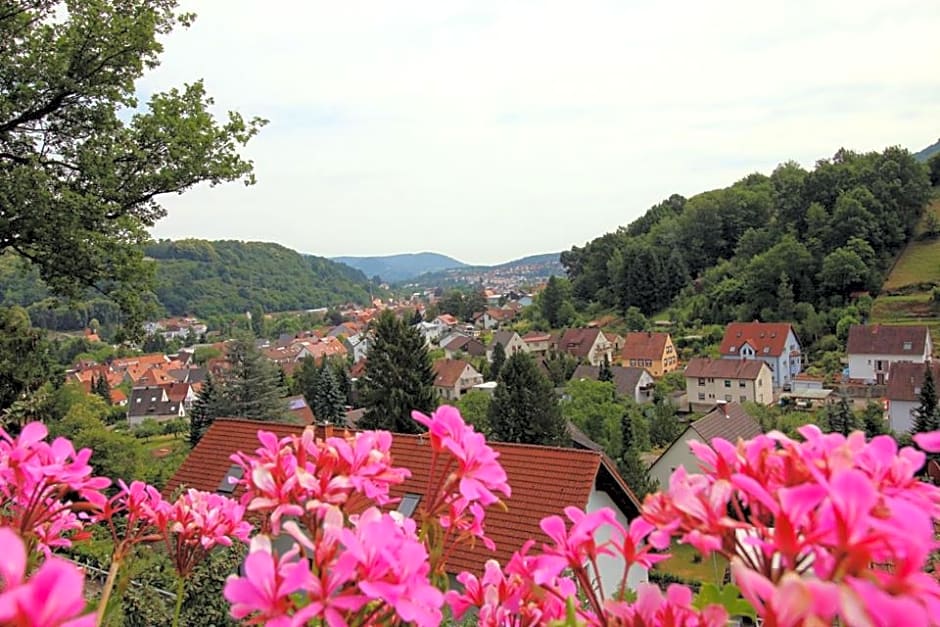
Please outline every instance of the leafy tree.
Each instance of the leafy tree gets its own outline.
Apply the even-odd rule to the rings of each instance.
[[[577,367],[578,363],[577,359],[567,353],[561,352],[551,351],[543,363],[550,379],[554,386],[561,386],[568,382]]]
[[[487,392],[480,390],[472,390],[460,396],[455,404],[465,421],[474,427],[476,431],[488,436],[492,433],[488,415],[489,407],[492,401],[492,396]]]
[[[44,331],[32,327],[26,310],[18,306],[7,308],[0,307],[0,411],[9,407],[16,401],[25,399],[37,391],[47,380],[59,378],[61,371],[54,360],[50,344],[46,339]]]
[[[241,335],[228,344],[226,355],[230,367],[223,375],[219,384],[226,409],[235,417],[266,421],[275,421],[285,417],[286,407],[284,400],[285,392],[280,386],[280,379],[277,368],[256,348],[253,338]]]
[[[149,277],[140,245],[148,238],[147,229],[166,213],[155,199],[162,194],[179,193],[201,182],[216,184],[240,179],[249,184],[254,181],[251,162],[241,158],[237,151],[264,125],[261,119],[246,120],[234,112],[221,125],[209,111],[213,103],[200,81],[152,95],[148,103],[138,107],[136,81],[158,65],[162,39],[176,27],[189,25],[193,16],[177,11],[175,0],[143,0],[78,2],[51,1],[7,4],[0,16],[0,75],[17,79],[0,82],[0,206],[4,207],[4,218],[0,223],[0,251],[12,249],[38,267],[42,277],[57,293],[78,297],[88,287],[106,293],[135,319],[144,307],[139,285]],[[137,109],[130,117],[122,112]]]
[[[629,331],[642,331],[647,329],[649,323],[648,320],[638,308],[634,306],[631,306],[627,308],[624,318],[624,323]]]
[[[552,328],[557,328],[563,325],[567,320],[565,321],[566,313],[562,306],[568,301],[570,288],[567,281],[556,277],[553,274],[549,279],[545,288],[539,298],[539,308],[543,316]]]
[[[165,353],[167,349],[167,343],[165,337],[161,332],[158,331],[147,335],[144,339],[141,345],[141,349],[146,353],[156,353],[158,352]]]
[[[794,316],[795,302],[794,294],[792,284],[786,273],[781,273],[777,292],[776,315],[778,320],[787,321],[792,320]]]
[[[420,425],[411,418],[411,412],[415,410],[430,414],[437,406],[437,395],[433,387],[435,376],[429,354],[424,340],[416,329],[406,325],[389,310],[384,310],[375,322],[375,338],[369,353],[364,375],[360,381],[362,403],[366,410],[358,425],[365,429],[383,429],[403,433],[415,433],[420,431]]]
[[[136,438],[107,428],[103,420],[108,411],[107,404],[97,396],[84,394],[71,400],[71,404],[61,421],[50,423],[50,434],[54,437],[62,436],[71,439],[77,449],[90,448],[95,452],[90,461],[96,474],[107,477],[113,480],[122,479],[129,481],[140,476],[146,456],[146,452]]]
[[[840,433],[847,436],[857,428],[857,419],[849,404],[847,396],[842,395],[839,402],[829,408],[827,413],[828,425],[830,432]]]
[[[492,360],[490,368],[490,378],[497,379],[506,361],[506,355],[505,348],[501,343],[496,342],[493,348],[492,355]]]
[[[879,403],[873,401],[869,401],[862,413],[862,421],[864,430],[868,439],[873,438],[879,435],[886,434],[888,431],[882,407]]]
[[[601,365],[599,369],[598,378],[599,381],[608,382],[613,382],[613,374],[608,356],[605,354]]]
[[[526,352],[518,352],[509,357],[500,375],[489,410],[489,416],[493,438],[498,441],[561,446],[565,444],[567,439],[566,425],[555,397],[551,382],[541,373],[532,358]]]
[[[564,419],[569,420],[579,428],[592,440],[600,445],[614,458],[619,456],[621,445],[621,439],[618,432],[620,428],[620,418],[626,408],[616,400],[615,388],[612,383],[586,380],[572,380],[565,386],[565,394],[559,405]]]
[[[859,255],[853,250],[844,247],[837,249],[825,257],[819,276],[819,282],[828,293],[845,296],[853,290],[860,289],[866,286],[869,269]]]
[[[940,153],[936,153],[928,160],[927,164],[929,171],[930,181],[933,186],[940,186]]]
[[[190,412],[190,426],[189,441],[194,448],[216,418],[223,417],[232,413],[228,410],[227,399],[222,395],[222,390],[217,387],[211,374],[208,374],[202,387],[197,395]]]
[[[912,433],[924,433],[940,429],[940,409],[938,409],[938,400],[935,381],[930,363],[926,363],[923,380],[918,398],[919,404],[913,411],[913,419]]]
[[[681,432],[681,427],[677,418],[676,408],[674,404],[668,401],[662,401],[654,404],[649,412],[650,424],[650,438],[652,446],[656,447],[667,446],[673,442],[678,437]]]

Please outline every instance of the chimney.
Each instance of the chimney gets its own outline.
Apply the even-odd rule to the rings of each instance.
[[[323,423],[324,431],[324,438],[329,438],[334,436],[334,431],[332,423],[327,421]]]
[[[727,407],[727,402],[723,400],[717,400],[716,403],[717,407],[727,419],[728,416]]]

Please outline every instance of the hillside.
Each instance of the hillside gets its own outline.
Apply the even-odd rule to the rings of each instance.
[[[345,264],[360,271],[368,277],[378,276],[385,282],[400,282],[426,273],[467,266],[464,263],[445,255],[429,252],[411,253],[382,256],[360,257],[351,256],[335,257],[332,261]]]
[[[560,264],[560,253],[548,253],[529,256],[492,266],[465,266],[427,273],[402,282],[419,287],[439,287],[469,285],[492,285],[509,283],[518,285],[538,283],[547,280],[551,275],[564,275],[564,267]]]
[[[350,301],[364,303],[369,300],[368,281],[361,272],[325,258],[300,254],[275,243],[191,240],[176,241],[162,240],[146,246],[145,254],[154,261],[154,298],[157,314],[210,316],[241,313],[259,305],[266,311],[295,310],[337,305]],[[56,330],[79,329],[94,318],[104,325],[117,324],[121,314],[113,303],[91,294],[88,300],[68,309],[55,303],[33,267],[13,254],[0,255],[0,305],[20,305],[26,307],[34,324]]]
[[[811,171],[794,162],[783,163],[769,175],[754,173],[726,188],[705,192],[687,199],[677,194],[650,209],[633,223],[561,254],[570,278],[573,298],[582,306],[592,305],[623,313],[634,307],[648,316],[663,313],[679,323],[724,324],[733,320],[792,320],[805,346],[827,336],[843,337],[848,325],[865,319],[869,300],[855,301],[861,292],[878,292],[895,258],[913,237],[931,193],[927,168],[908,151],[893,146],[881,152],[859,153],[841,149],[833,158],[820,160]]]
[[[940,153],[940,139],[937,142],[914,154],[914,158],[921,162],[925,162],[931,158],[935,154]]]

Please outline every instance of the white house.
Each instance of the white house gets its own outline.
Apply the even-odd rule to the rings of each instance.
[[[433,368],[436,376],[433,385],[444,400],[451,401],[457,400],[465,393],[477,385],[485,383],[483,377],[472,365],[465,361],[457,359],[445,359],[434,360]]]
[[[719,437],[733,443],[740,439],[749,439],[762,434],[760,424],[744,411],[739,403],[720,403],[710,412],[702,418],[690,424],[683,432],[660,456],[650,467],[649,476],[658,481],[661,489],[668,488],[669,479],[676,468],[682,466],[690,473],[699,473],[698,460],[692,453],[688,443],[694,441],[710,444],[713,438]]]
[[[852,325],[849,330],[847,345],[849,379],[870,384],[884,384],[889,380],[891,365],[896,362],[905,361],[922,364],[930,358],[933,348],[929,329],[925,326],[893,326],[877,325]]]
[[[753,402],[770,406],[774,401],[772,382],[772,373],[764,361],[699,358],[690,360],[684,372],[688,402],[693,411],[707,410],[719,402]]]
[[[430,322],[423,321],[416,324],[415,327],[424,338],[427,343],[437,342],[450,328],[444,323],[436,319]]]
[[[355,363],[367,357],[371,343],[371,336],[361,333],[356,333],[345,338],[343,343],[347,350],[348,354],[352,356],[352,363]]]
[[[618,395],[625,398],[631,398],[639,404],[649,403],[653,401],[653,393],[655,386],[655,380],[645,368],[634,368],[618,366],[611,366],[612,382]],[[572,381],[587,379],[598,381],[601,367],[582,364],[577,367],[571,376]]]
[[[940,362],[933,361],[928,363],[904,362],[895,362],[891,364],[887,386],[884,398],[886,418],[890,429],[897,433],[911,432],[914,422],[913,412],[920,404],[919,398],[922,389],[927,367],[930,367],[932,376],[936,384],[940,384]]]
[[[719,351],[722,359],[759,360],[767,364],[772,374],[772,384],[774,388],[782,388],[791,386],[793,377],[802,371],[802,353],[799,341],[790,323],[764,323],[755,321],[746,323],[734,322],[727,326]]]
[[[519,352],[528,352],[528,346],[516,332],[512,331],[498,331],[494,333],[492,342],[487,349],[487,360],[492,362],[494,349],[497,344],[502,344],[507,358]]]

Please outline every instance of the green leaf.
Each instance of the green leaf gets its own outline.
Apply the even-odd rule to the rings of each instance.
[[[720,587],[710,583],[704,583],[693,601],[693,606],[700,610],[709,605],[719,605],[725,608],[731,616],[747,616],[752,618],[756,616],[754,608],[741,595],[740,590],[737,586],[730,584]]]

